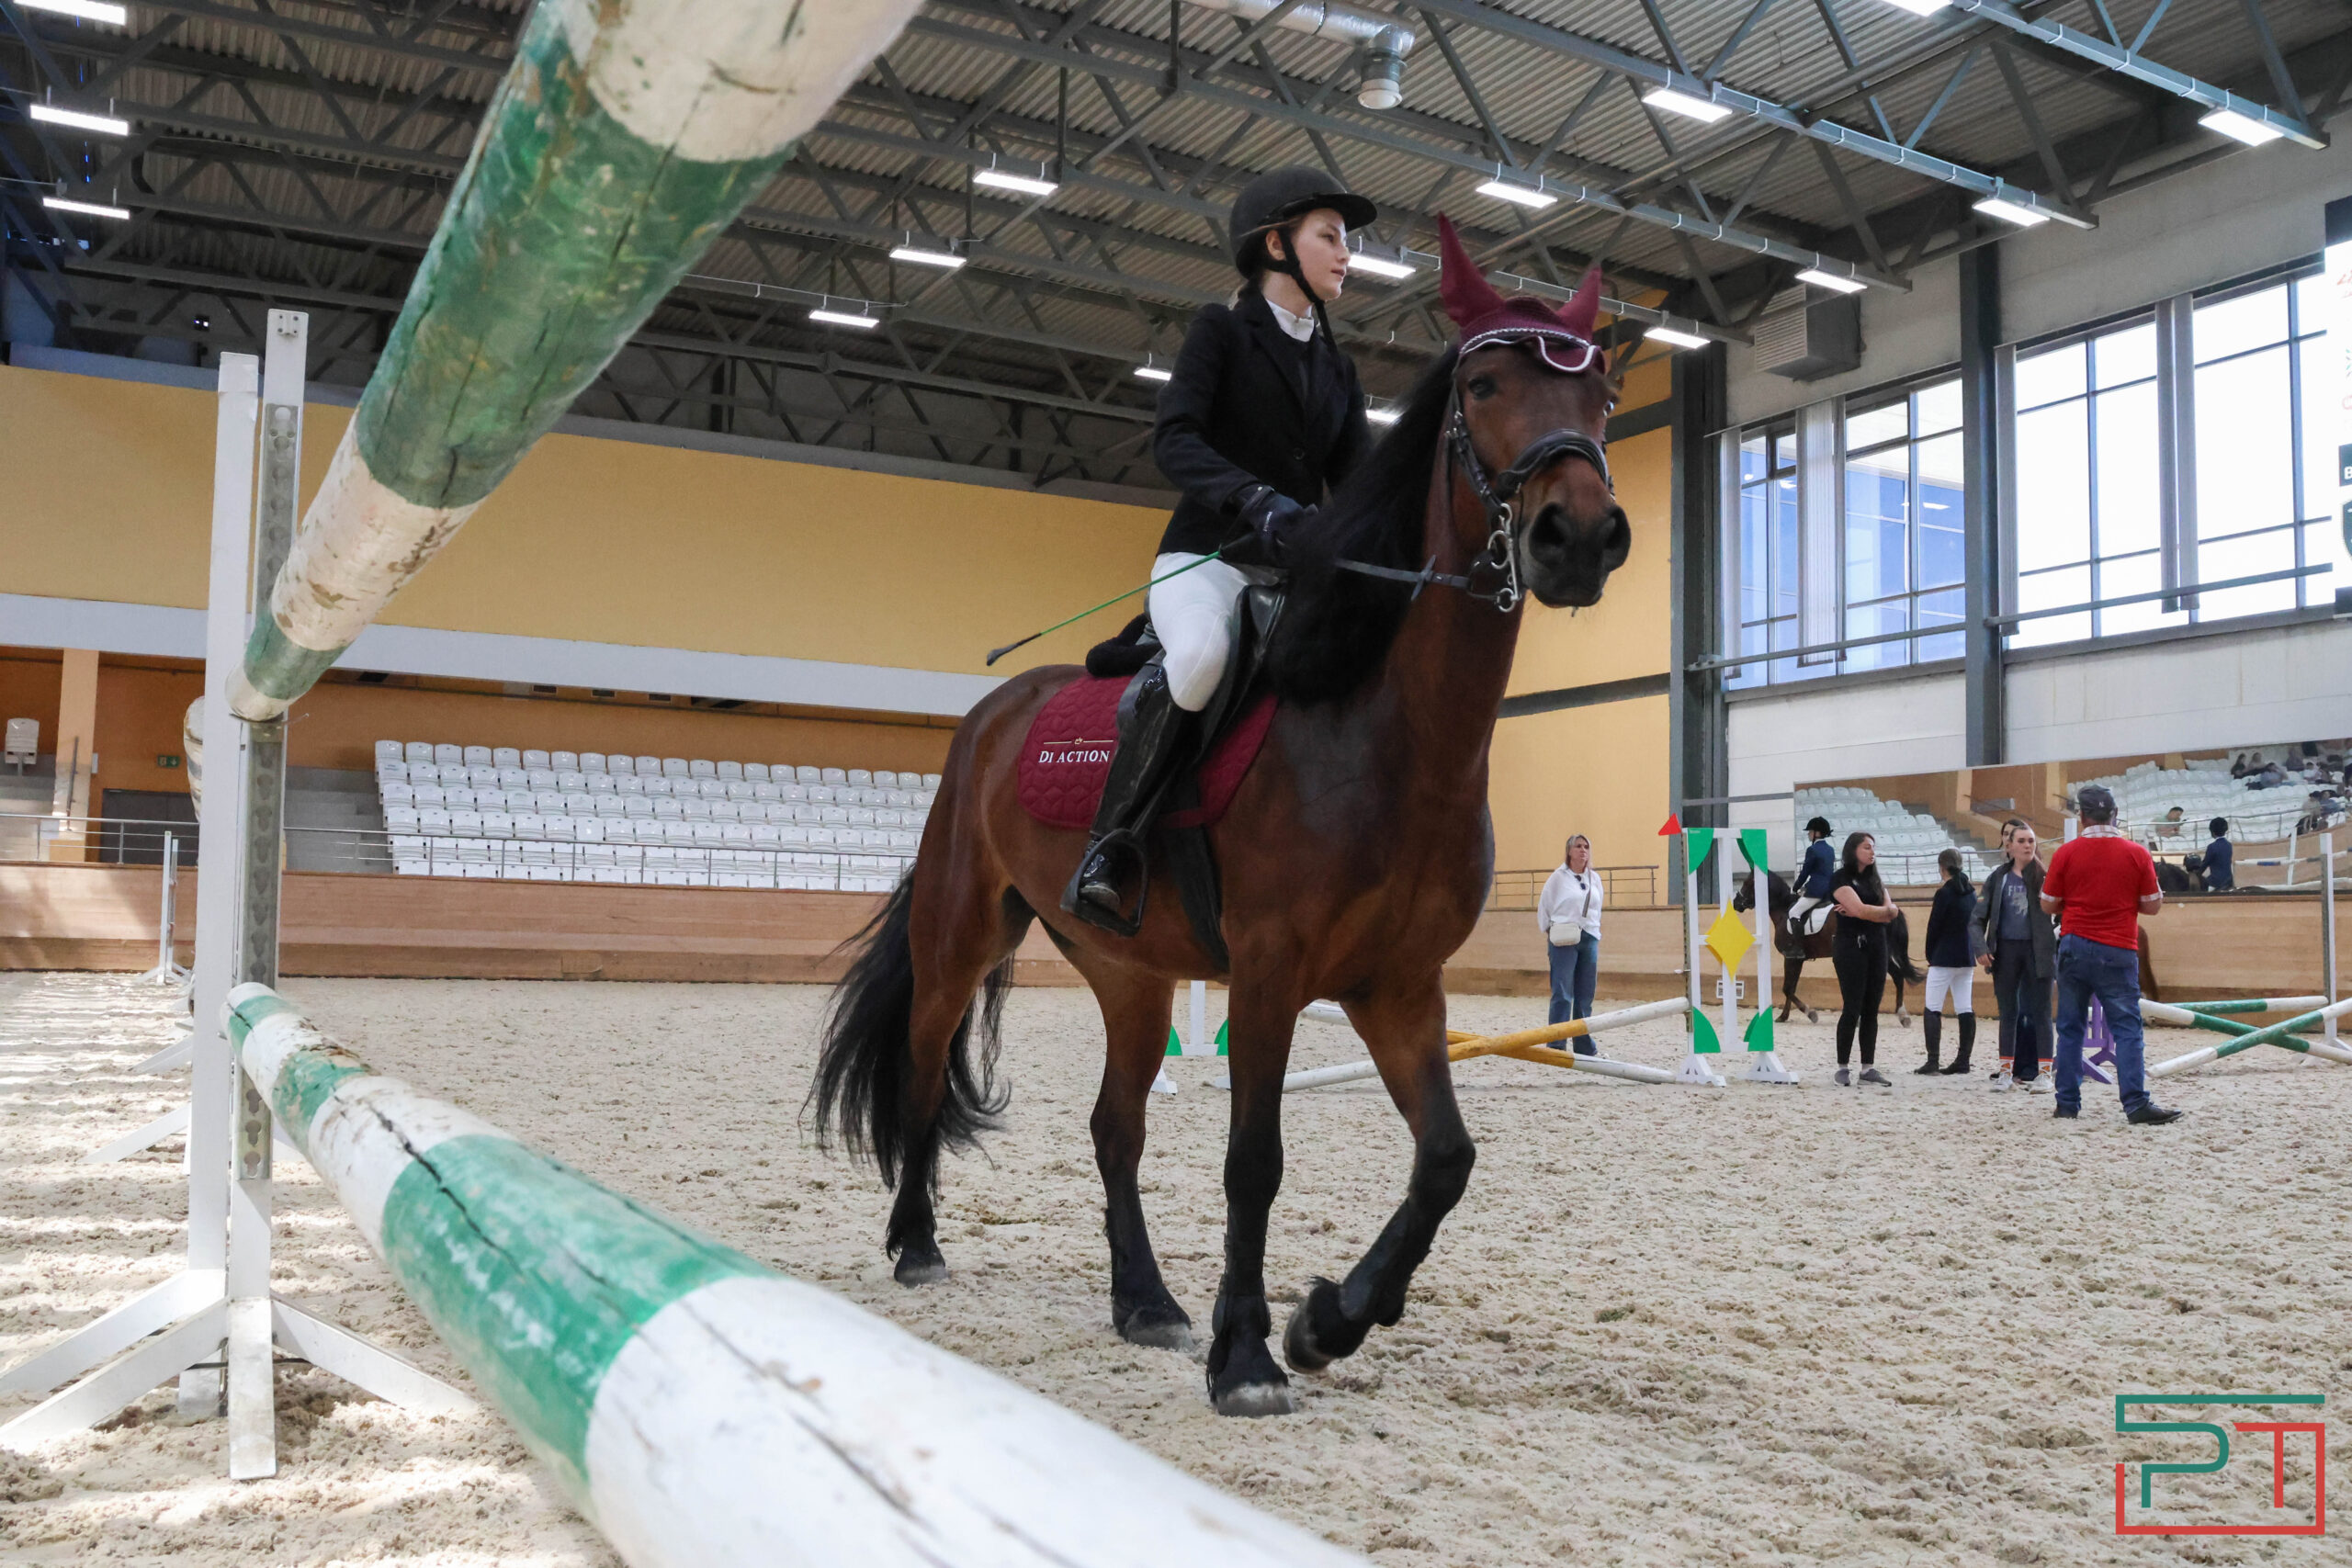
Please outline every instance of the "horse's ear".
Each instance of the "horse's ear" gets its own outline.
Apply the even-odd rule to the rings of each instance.
[[[1577,336],[1590,342],[1596,326],[1601,287],[1601,269],[1597,263],[1589,266],[1572,299],[1558,311],[1558,318],[1564,327]]]
[[[1469,256],[1449,218],[1441,214],[1438,220],[1442,255],[1441,302],[1457,329],[1463,330],[1501,310],[1505,302]]]

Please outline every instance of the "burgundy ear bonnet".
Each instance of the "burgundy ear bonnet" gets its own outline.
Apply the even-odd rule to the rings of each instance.
[[[1558,310],[1526,295],[1505,299],[1487,281],[1469,257],[1449,219],[1439,216],[1442,254],[1441,298],[1445,311],[1460,330],[1462,354],[1497,343],[1531,342],[1548,367],[1566,374],[1581,374],[1594,367],[1602,354],[1593,338],[1600,300],[1600,271],[1597,265],[1589,269],[1573,299]]]

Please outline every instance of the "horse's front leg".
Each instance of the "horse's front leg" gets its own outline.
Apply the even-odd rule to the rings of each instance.
[[[1341,1284],[1319,1278],[1288,1320],[1284,1350],[1292,1369],[1311,1372],[1357,1350],[1374,1325],[1393,1326],[1401,1319],[1413,1274],[1428,1254],[1441,1223],[1462,1198],[1475,1161],[1475,1146],[1461,1118],[1451,1081],[1442,984],[1434,973],[1408,991],[1347,1006],[1351,1020],[1368,1044],[1391,1095],[1415,1137],[1415,1155],[1406,1197],[1376,1240]]]
[[[1267,1347],[1272,1329],[1263,1270],[1270,1211],[1280,1187],[1283,1168],[1281,1122],[1283,1079],[1301,1000],[1287,987],[1251,982],[1238,973],[1230,1002],[1228,1045],[1231,1098],[1229,1134],[1224,1175],[1227,1203],[1227,1259],[1211,1323],[1214,1336],[1206,1363],[1208,1391],[1219,1415],[1250,1416],[1287,1414],[1296,1408],[1287,1378]]]

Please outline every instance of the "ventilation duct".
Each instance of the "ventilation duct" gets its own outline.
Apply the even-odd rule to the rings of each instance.
[[[1394,108],[1401,100],[1401,75],[1415,41],[1412,31],[1391,17],[1347,6],[1309,1],[1288,11],[1275,25],[1283,28],[1359,46],[1366,51],[1356,101],[1363,108],[1377,110]],[[1275,10],[1279,0],[1190,0],[1198,7],[1232,15],[1252,23]]]
[[[1857,296],[1826,294],[1813,299],[1805,288],[1796,288],[1777,294],[1755,325],[1752,335],[1756,367],[1800,382],[1858,368],[1860,355],[1860,301]]]

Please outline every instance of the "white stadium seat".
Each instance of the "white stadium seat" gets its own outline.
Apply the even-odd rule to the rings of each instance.
[[[742,764],[742,775],[745,780],[755,784],[771,782],[769,767],[765,764],[753,762]]]
[[[514,817],[503,811],[488,811],[481,814],[481,833],[483,837],[497,839],[511,839],[514,835]]]
[[[374,754],[379,763],[390,761],[405,761],[405,757],[401,743],[395,740],[379,740],[375,743]]]
[[[491,759],[491,764],[499,768],[523,766],[522,753],[518,749],[508,747],[492,748]]]
[[[677,758],[662,758],[660,761],[660,771],[662,776],[674,779],[692,777],[690,764],[686,759]]]
[[[852,786],[860,788],[872,787],[874,781],[873,775],[870,771],[863,769],[853,769],[846,772],[844,782]]]
[[[550,767],[549,753],[543,750],[526,749],[521,752],[521,764],[526,769],[546,769]]]
[[[494,765],[494,755],[491,748],[469,744],[462,749],[462,761],[469,767],[478,765],[486,766]]]
[[[463,747],[449,743],[435,743],[429,760],[438,764],[452,764],[464,765],[466,759]]]
[[[584,751],[578,754],[578,766],[584,773],[601,773],[608,772],[606,753]]]
[[[579,758],[576,753],[566,750],[554,750],[549,752],[549,765],[560,772],[579,771]]]
[[[420,742],[407,742],[404,747],[405,758],[409,763],[432,763],[435,761],[435,748],[431,743]]]
[[[696,779],[714,779],[718,777],[717,764],[709,760],[695,759],[688,761],[688,776]]]

